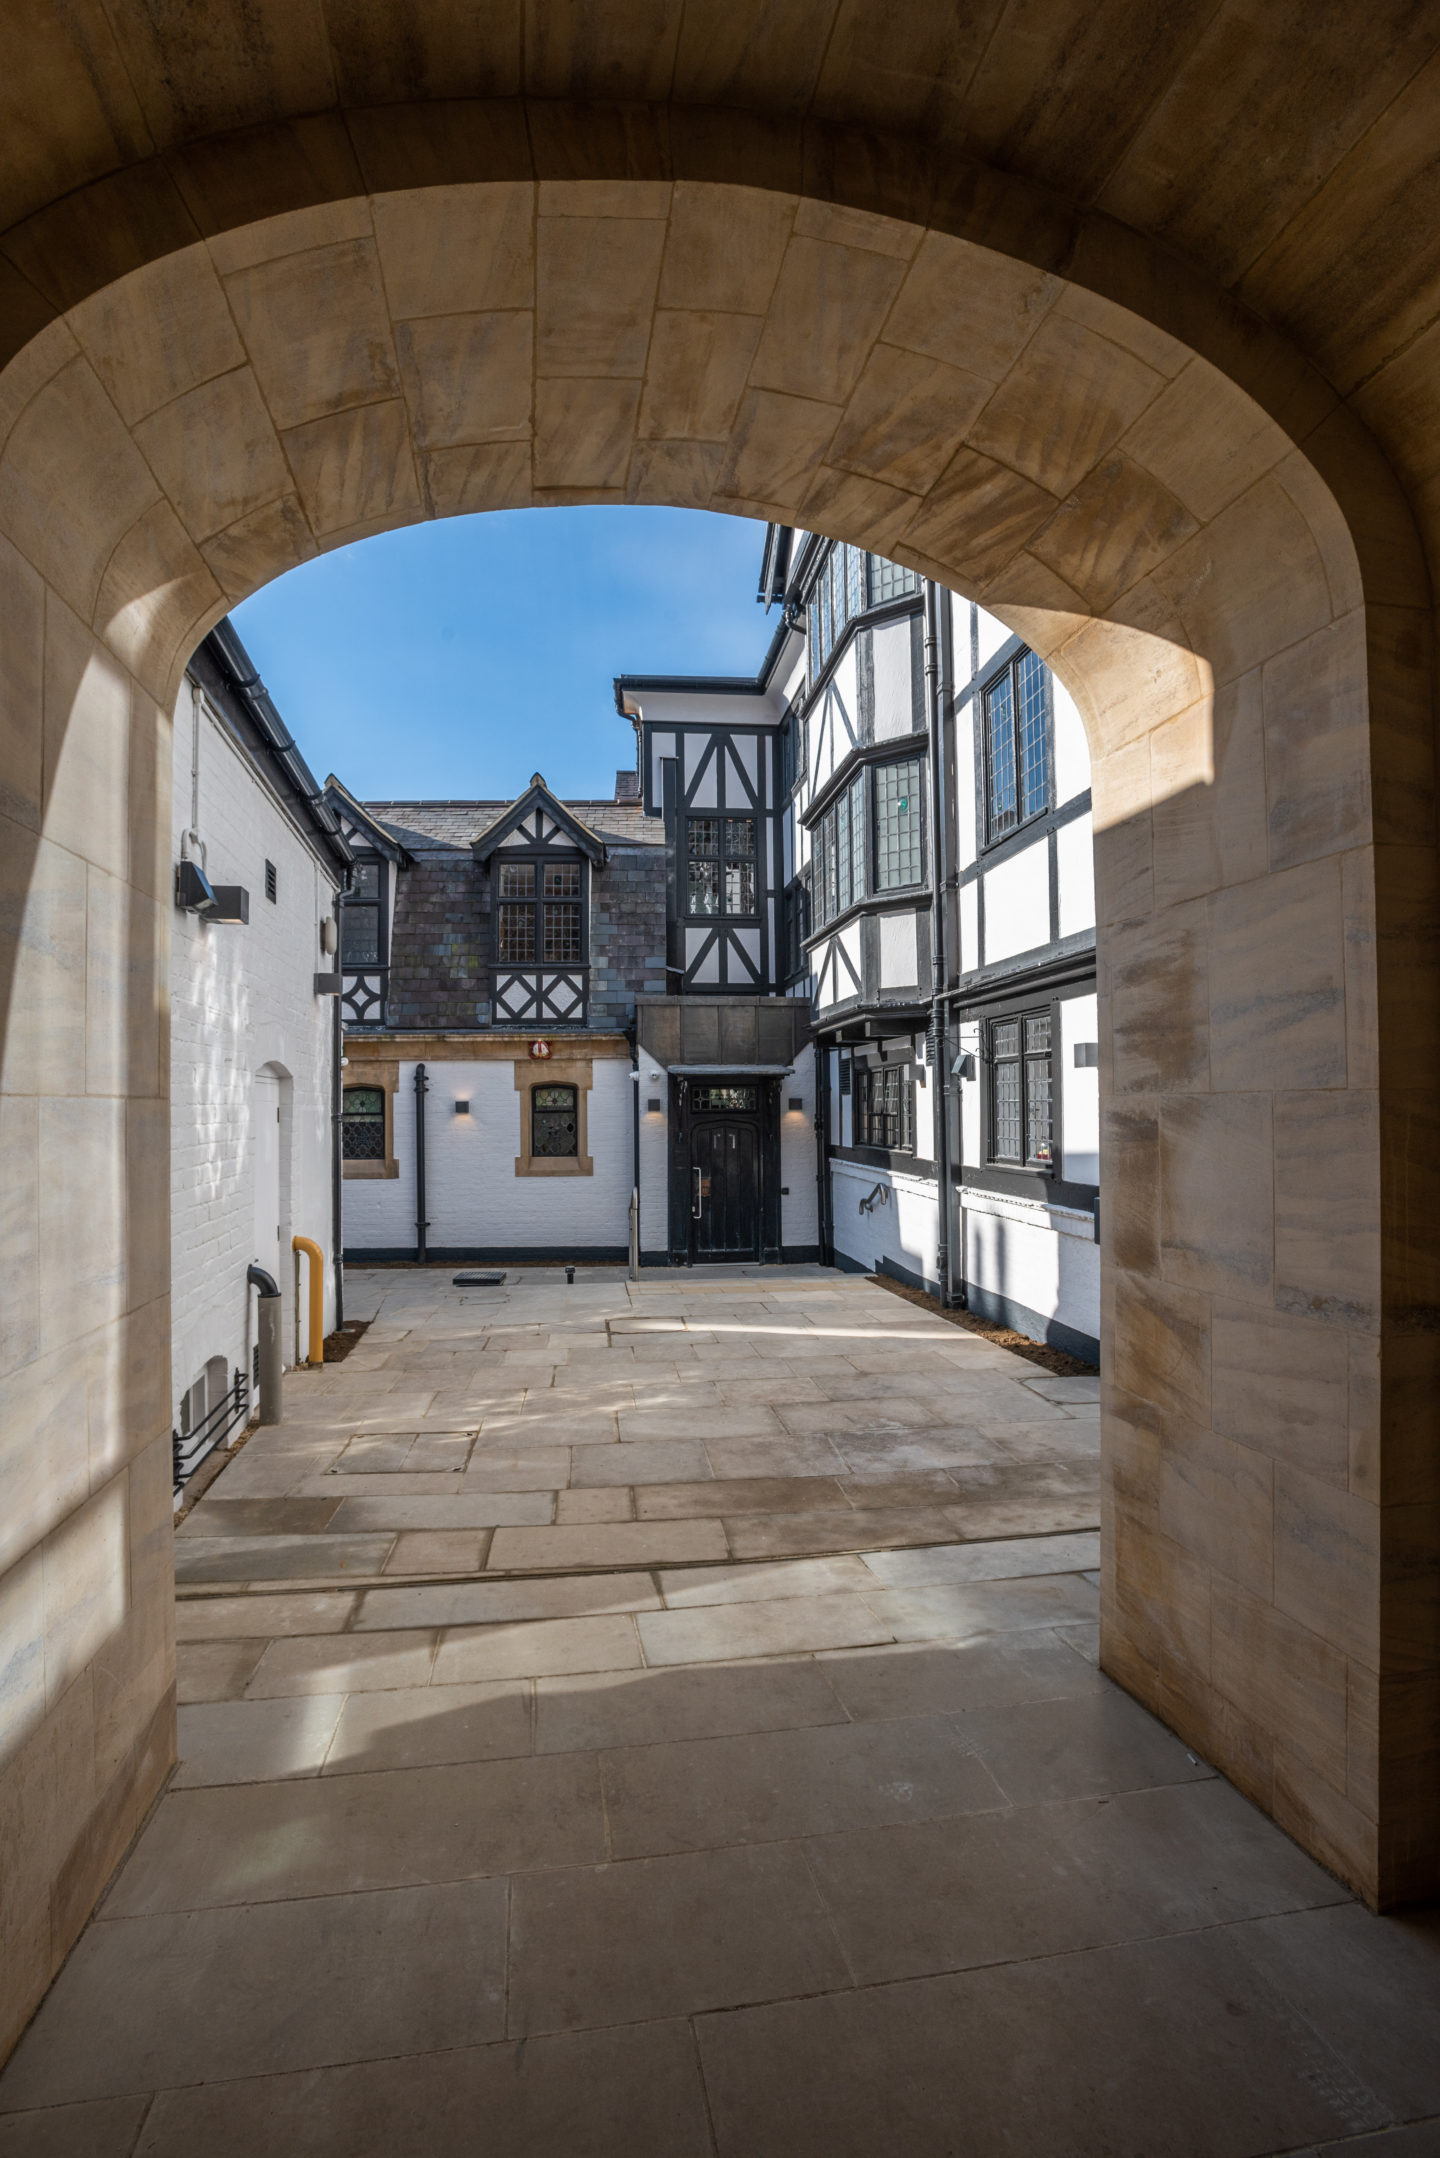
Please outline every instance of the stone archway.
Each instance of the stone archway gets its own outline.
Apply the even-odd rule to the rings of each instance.
[[[979,597],[1045,652],[1085,712],[1094,761],[1105,1101],[1106,1666],[1374,1902],[1428,1893],[1439,1854],[1427,1802],[1435,1663],[1426,1538],[1436,1295],[1429,1228],[1436,1012],[1428,583],[1405,503],[1361,429],[1276,341],[1257,340],[1236,372],[1085,282],[937,225],[809,195],[697,179],[476,180],[351,196],[228,227],[104,281],[28,340],[0,377],[0,548],[5,664],[5,1112],[16,1193],[6,1399],[5,1591],[22,1651],[21,1750],[10,1768],[23,1855],[18,2014],[46,1983],[173,1758],[168,1532],[165,994],[167,713],[188,652],[226,607],[310,553],[419,517],[545,501],[656,500],[785,518],[875,547]],[[1217,304],[1207,325],[1223,353],[1234,325]]]

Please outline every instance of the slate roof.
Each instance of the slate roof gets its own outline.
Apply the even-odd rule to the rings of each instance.
[[[441,802],[369,801],[362,806],[414,854],[465,850],[514,806],[508,801],[445,801]],[[663,820],[645,815],[640,805],[556,797],[607,846],[664,848]]]

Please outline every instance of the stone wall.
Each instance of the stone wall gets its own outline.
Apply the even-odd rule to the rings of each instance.
[[[174,1756],[168,1597],[168,1110],[162,1073],[169,865],[169,714],[188,653],[230,604],[319,550],[427,515],[588,499],[675,502],[832,530],[976,596],[1052,664],[1084,715],[1094,769],[1104,1122],[1105,1664],[1328,1863],[1380,1903],[1431,1893],[1440,1881],[1436,1157],[1440,1000],[1431,583],[1412,508],[1367,423],[1380,431],[1428,517],[1439,437],[1405,183],[1382,278],[1369,213],[1298,218],[1310,236],[1355,232],[1356,274],[1270,286],[1335,376],[1257,315],[1262,276],[1238,304],[1162,245],[1099,214],[924,154],[918,130],[886,148],[795,118],[773,127],[646,112],[614,105],[621,65],[576,109],[553,98],[417,119],[399,100],[331,125],[281,56],[268,103],[214,92],[222,67],[177,107],[168,68],[139,69],[163,116],[132,144],[59,145],[14,200],[0,412],[0,1078],[6,1187],[0,1290],[0,1598],[5,1636],[3,2027],[13,2033],[62,1957]],[[16,160],[63,100],[17,70]],[[1065,78],[1087,147],[1104,128]],[[1360,46],[1332,77],[1351,105]],[[1253,160],[1271,216],[1277,160]]]

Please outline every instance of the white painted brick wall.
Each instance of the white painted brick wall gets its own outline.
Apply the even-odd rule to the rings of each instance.
[[[582,1249],[626,1245],[632,1172],[631,1084],[629,1059],[596,1059],[587,1108],[587,1149],[594,1163],[593,1176],[516,1176],[522,1095],[510,1060],[427,1063],[426,1136],[428,1241],[432,1247]],[[346,1179],[343,1190],[345,1244],[348,1250],[412,1247],[415,1241],[414,1062],[400,1062],[393,1143],[401,1174],[395,1179]],[[456,1116],[455,1100],[469,1099],[470,1115]]]
[[[176,1415],[183,1394],[215,1355],[249,1371],[257,1302],[244,1277],[255,1254],[251,1123],[254,1073],[269,1064],[289,1075],[281,1142],[288,1142],[289,1218],[282,1221],[285,1359],[295,1354],[294,1268],[288,1250],[292,1232],[311,1236],[326,1254],[326,1330],[334,1324],[334,1284],[331,1278],[331,1000],[313,994],[313,974],[326,965],[319,946],[319,922],[334,909],[335,883],[224,729],[207,711],[201,724],[199,825],[212,884],[243,884],[250,893],[249,925],[212,925],[177,909],[173,915],[171,953],[172,1394]],[[174,728],[174,859],[191,815],[192,706],[189,681],[182,684]],[[265,859],[277,865],[277,901],[265,899]],[[282,1196],[288,1181],[282,1152]]]

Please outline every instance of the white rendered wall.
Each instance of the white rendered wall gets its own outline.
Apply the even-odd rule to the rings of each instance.
[[[1059,679],[1051,674],[1052,702],[1055,802],[1058,807],[1091,788],[1091,773],[1087,739],[1082,718],[1069,693]]]
[[[1098,997],[1094,994],[1066,999],[1060,1006],[1062,1063],[1060,1093],[1061,1120],[1060,1131],[1062,1169],[1066,1181],[1099,1185],[1099,1070],[1095,1067],[1076,1068],[1074,1051],[1078,1043],[1098,1044]]]
[[[984,962],[986,966],[1050,943],[1049,843],[1043,838],[984,873]]]
[[[592,1176],[516,1175],[515,1162],[521,1151],[521,1115],[526,1096],[515,1084],[515,1064],[509,1060],[427,1061],[426,1131],[427,1241],[434,1249],[585,1249],[626,1246],[632,1173],[632,1084],[628,1059],[595,1058],[587,1103],[587,1151],[595,1166]],[[394,1145],[400,1173],[395,1179],[347,1179],[343,1187],[346,1249],[412,1248],[415,1242],[414,1061],[401,1062],[394,1116]],[[463,1098],[471,1103],[468,1115],[457,1115],[454,1104]]]
[[[640,1181],[640,1244],[642,1253],[669,1253],[668,1196],[669,1158],[669,1123],[672,1083],[667,1072],[642,1050],[640,1066],[640,1124],[639,1147]],[[659,1111],[650,1111],[647,1105],[651,1099],[659,1100]]]
[[[1090,1212],[962,1187],[966,1280],[1045,1320],[1055,1320],[1075,1332],[1098,1341],[1100,1328],[1099,1247],[1095,1243]]]
[[[814,1125],[816,1102],[816,1059],[814,1049],[806,1047],[798,1054],[792,1074],[780,1081],[781,1242],[785,1249],[814,1246],[819,1242],[816,1135]],[[793,1097],[802,1103],[800,1110],[791,1110],[787,1105]]]
[[[844,1161],[831,1162],[833,1233],[835,1249],[868,1271],[877,1271],[883,1258],[933,1286],[938,1280],[938,1217],[937,1186],[935,1180]],[[860,1204],[878,1188],[882,1194],[868,1212],[860,1212]]]
[[[914,702],[911,623],[908,616],[898,621],[878,627],[872,633],[874,712],[874,739],[879,742],[912,732],[917,724]]]
[[[318,924],[333,912],[336,884],[222,727],[206,713],[201,722],[199,823],[212,884],[242,884],[250,893],[250,924],[211,924],[176,909],[171,920],[171,1135],[172,1392],[174,1407],[214,1356],[248,1371],[254,1339],[255,1297],[244,1281],[254,1244],[252,1111],[255,1073],[268,1065],[282,1081],[282,1340],[287,1363],[294,1356],[296,1307],[289,1237],[297,1232],[315,1239],[326,1256],[325,1330],[334,1327],[334,1283],[331,1277],[331,1104],[333,1000],[313,994],[313,975],[323,965]],[[192,703],[188,681],[182,685],[174,726],[173,857],[191,820]],[[264,863],[277,866],[277,901],[266,901]]]

